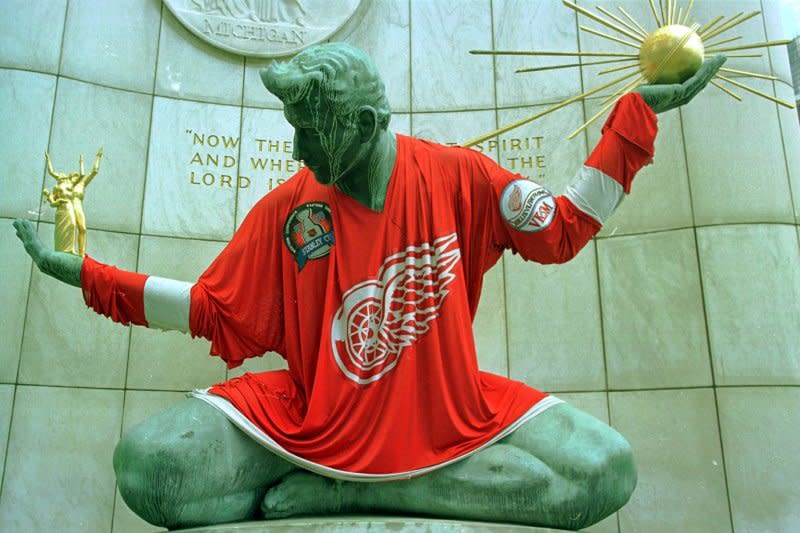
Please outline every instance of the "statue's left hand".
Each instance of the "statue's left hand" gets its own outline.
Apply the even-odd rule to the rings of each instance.
[[[686,104],[704,88],[716,74],[726,60],[725,55],[719,55],[706,59],[698,70],[691,78],[680,84],[652,85],[643,85],[635,89],[643,98],[648,105],[658,114]]]

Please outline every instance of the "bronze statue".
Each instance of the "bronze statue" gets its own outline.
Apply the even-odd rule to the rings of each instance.
[[[186,331],[212,340],[212,351],[233,367],[270,349],[287,357],[289,370],[246,375],[202,391],[129,430],[118,445],[113,459],[119,490],[130,508],[153,524],[174,528],[266,517],[345,512],[409,513],[579,529],[599,521],[627,503],[636,483],[636,470],[627,440],[606,424],[528,385],[478,371],[470,329],[483,275],[508,247],[539,262],[561,262],[573,257],[598,230],[628,190],[635,171],[652,158],[656,113],[687,103],[718,70],[725,58],[709,59],[693,77],[680,85],[645,86],[622,100],[608,122],[599,145],[564,195],[556,197],[542,187],[513,175],[473,150],[436,145],[392,133],[383,83],[366,54],[344,43],[331,43],[307,49],[288,62],[260,72],[266,87],[284,102],[284,114],[295,130],[293,158],[305,161],[305,169],[257,203],[228,246],[195,284],[120,271],[92,260],[44,249],[29,221],[15,220],[17,234],[41,271],[83,289],[87,305],[119,322]]]

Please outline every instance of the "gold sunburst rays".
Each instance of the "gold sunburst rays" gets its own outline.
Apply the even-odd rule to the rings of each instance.
[[[730,17],[719,15],[702,25],[694,22],[692,14],[695,0],[690,0],[683,6],[679,0],[647,0],[656,26],[652,32],[646,29],[646,24],[637,20],[621,6],[617,6],[620,15],[614,14],[611,10],[597,6],[597,14],[568,0],[561,0],[564,5],[592,22],[602,25],[601,29],[583,24],[579,25],[579,30],[631,49],[631,52],[578,51],[492,50],[471,50],[471,54],[490,55],[556,57],[572,57],[578,62],[536,67],[524,67],[516,69],[515,73],[526,73],[618,63],[619,65],[601,70],[596,75],[622,73],[611,81],[555,104],[544,110],[464,143],[464,146],[472,146],[536,120],[566,106],[606,90],[613,93],[600,103],[601,109],[567,137],[573,138],[608,111],[618,100],[644,83],[680,83],[696,72],[705,57],[725,53],[729,59],[761,57],[760,53],[737,53],[744,51],[786,45],[790,40],[777,40],[729,46],[743,37],[724,35],[736,27],[758,15],[759,11],[737,13]],[[775,80],[775,77],[734,68],[723,68],[714,76],[710,84],[735,100],[741,101],[742,97],[730,88],[737,88],[788,108],[794,108],[793,104],[772,96],[747,85],[740,80],[744,78]]]

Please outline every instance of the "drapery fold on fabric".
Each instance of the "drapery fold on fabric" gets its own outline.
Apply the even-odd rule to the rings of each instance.
[[[147,326],[144,307],[144,288],[148,275],[122,270],[110,265],[103,264],[86,255],[83,260],[81,268],[81,285],[85,304],[96,312],[124,325],[132,324]]]

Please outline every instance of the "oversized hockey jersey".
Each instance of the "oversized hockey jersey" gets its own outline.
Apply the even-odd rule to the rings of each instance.
[[[547,190],[504,169],[474,150],[443,146],[399,135],[397,157],[382,212],[374,212],[335,188],[320,185],[306,168],[257,203],[227,246],[190,289],[188,325],[192,335],[209,338],[212,352],[233,368],[246,359],[273,350],[288,360],[288,370],[248,374],[194,394],[222,410],[232,421],[279,455],[320,473],[348,479],[386,479],[410,477],[450,463],[492,443],[558,401],[526,384],[478,370],[472,328],[484,276],[506,248],[543,264],[571,259],[598,230],[628,189],[635,172],[652,158],[656,117],[637,94],[624,98],[606,123],[603,139],[564,196],[553,197]],[[87,258],[81,277],[87,304],[117,320],[148,324],[146,276],[117,274]]]

